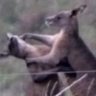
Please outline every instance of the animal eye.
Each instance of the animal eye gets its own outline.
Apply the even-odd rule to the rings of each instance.
[[[56,19],[59,20],[61,19],[61,16],[57,16]]]

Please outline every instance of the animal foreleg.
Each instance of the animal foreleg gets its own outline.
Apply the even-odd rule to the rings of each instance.
[[[59,62],[59,58],[55,58],[55,57],[49,54],[47,55],[35,58],[28,58],[26,59],[27,67],[29,67],[33,64],[38,64],[42,66],[43,65],[44,66],[48,65],[52,67],[56,66]]]
[[[26,33],[20,36],[20,37],[25,40],[26,39],[33,39],[38,40],[38,41],[43,43],[49,46],[53,46],[52,45],[54,42],[56,38],[57,34],[52,36],[53,35],[48,35],[34,34],[30,33]]]

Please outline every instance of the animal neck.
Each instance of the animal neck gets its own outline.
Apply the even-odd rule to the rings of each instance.
[[[61,33],[62,31],[65,35],[65,33],[74,37],[78,37],[78,27],[75,31],[74,27],[73,29],[72,26],[63,26],[61,29]]]

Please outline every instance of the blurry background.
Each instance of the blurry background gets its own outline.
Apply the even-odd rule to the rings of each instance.
[[[84,13],[79,15],[78,17],[80,25],[79,28],[80,28],[80,32],[79,33],[82,38],[87,45],[96,57],[96,0],[0,0],[0,52],[1,52],[6,49],[7,40],[6,37],[6,33],[8,32],[12,32],[13,34],[17,34],[19,35],[26,32],[37,32],[41,34],[52,34],[55,32],[53,28],[48,29],[44,24],[44,20],[46,16],[53,14],[61,10],[75,8],[73,7],[77,7],[82,4],[87,4],[88,7]],[[23,81],[27,79],[27,80],[29,79],[25,76],[21,74],[28,71],[25,65],[24,61],[17,59],[13,57],[11,57],[4,59],[0,59],[0,96],[24,96],[24,83]]]

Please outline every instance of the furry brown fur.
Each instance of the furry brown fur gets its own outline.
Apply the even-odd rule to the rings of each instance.
[[[90,67],[90,62],[91,64],[91,66],[96,64],[96,60],[95,58],[84,43],[80,37],[79,38],[78,32],[78,28],[77,13],[83,9],[82,6],[79,8],[75,9],[71,11],[67,11],[61,12],[58,14],[54,16],[49,17],[47,18],[47,22],[51,23],[53,25],[58,26],[62,29],[61,30],[58,34],[54,41],[54,43],[53,43],[52,39],[50,45],[52,45],[52,50],[45,56],[44,56],[37,58],[28,58],[28,62],[32,61],[36,63],[40,63],[39,62],[44,65],[47,65],[45,64],[49,63],[49,65],[56,66],[60,60],[61,59],[65,57],[66,56],[68,56],[73,65],[81,64],[78,69],[83,70],[85,70],[86,68],[86,67],[83,66],[88,63],[89,67],[87,66],[87,71],[88,70],[93,67]],[[53,40],[52,36],[51,37]],[[48,41],[47,39],[46,41]],[[94,67],[93,68],[94,70]]]
[[[50,47],[43,45],[32,45],[27,43],[20,37],[16,35],[8,34],[7,33],[9,40],[8,49],[7,54],[0,54],[1,56],[5,55],[3,56],[8,56],[8,54],[14,56],[18,58],[20,58],[24,60],[26,60],[26,58],[30,58],[37,57],[44,55],[45,55],[50,51]],[[35,64],[29,67],[30,66],[27,66],[30,71],[31,74],[35,72],[40,72],[46,70],[44,71],[49,71],[47,70],[54,72],[66,71],[71,70],[69,71],[74,71],[72,67],[70,65],[67,59],[67,57],[64,62],[64,60],[60,63],[61,65],[56,66],[58,67],[45,66],[35,65]],[[51,78],[49,77],[56,76],[56,74],[48,75],[42,75],[42,74],[40,75],[36,74],[38,75],[34,75],[32,76],[35,82],[37,81],[38,82],[42,81],[41,82],[46,79],[47,80]],[[71,74],[67,74],[67,75],[72,77],[76,76],[76,73],[73,74],[69,73]],[[66,63],[62,69],[62,66],[63,64],[61,63]],[[53,70],[48,70],[51,69]]]
[[[88,75],[86,79],[84,79],[84,81],[79,84],[78,84],[72,88],[73,93],[77,96],[90,96],[95,96],[96,92],[95,93],[96,85],[96,74],[94,72],[92,73],[89,72],[92,71],[96,70],[96,59],[90,51],[83,41],[80,37],[78,33],[78,23],[77,16],[78,12],[82,11],[85,7],[85,5],[80,7],[69,11],[65,11],[61,12],[60,13],[53,16],[47,18],[47,22],[49,22],[51,24],[61,28],[61,32],[60,30],[58,37],[52,45],[52,49],[51,50],[47,55],[36,58],[28,58],[27,61],[31,66],[33,63],[38,64],[45,66],[47,65],[54,66],[58,65],[61,60],[65,58],[64,57],[68,56],[68,58],[72,66],[78,71],[82,71],[81,73],[78,73],[77,78],[81,76],[82,74],[87,73],[83,71],[86,71],[88,72]],[[92,89],[91,87],[91,91],[87,95],[88,89],[89,85],[90,87],[91,82],[94,78],[94,83]],[[71,80],[70,78],[69,82]]]

